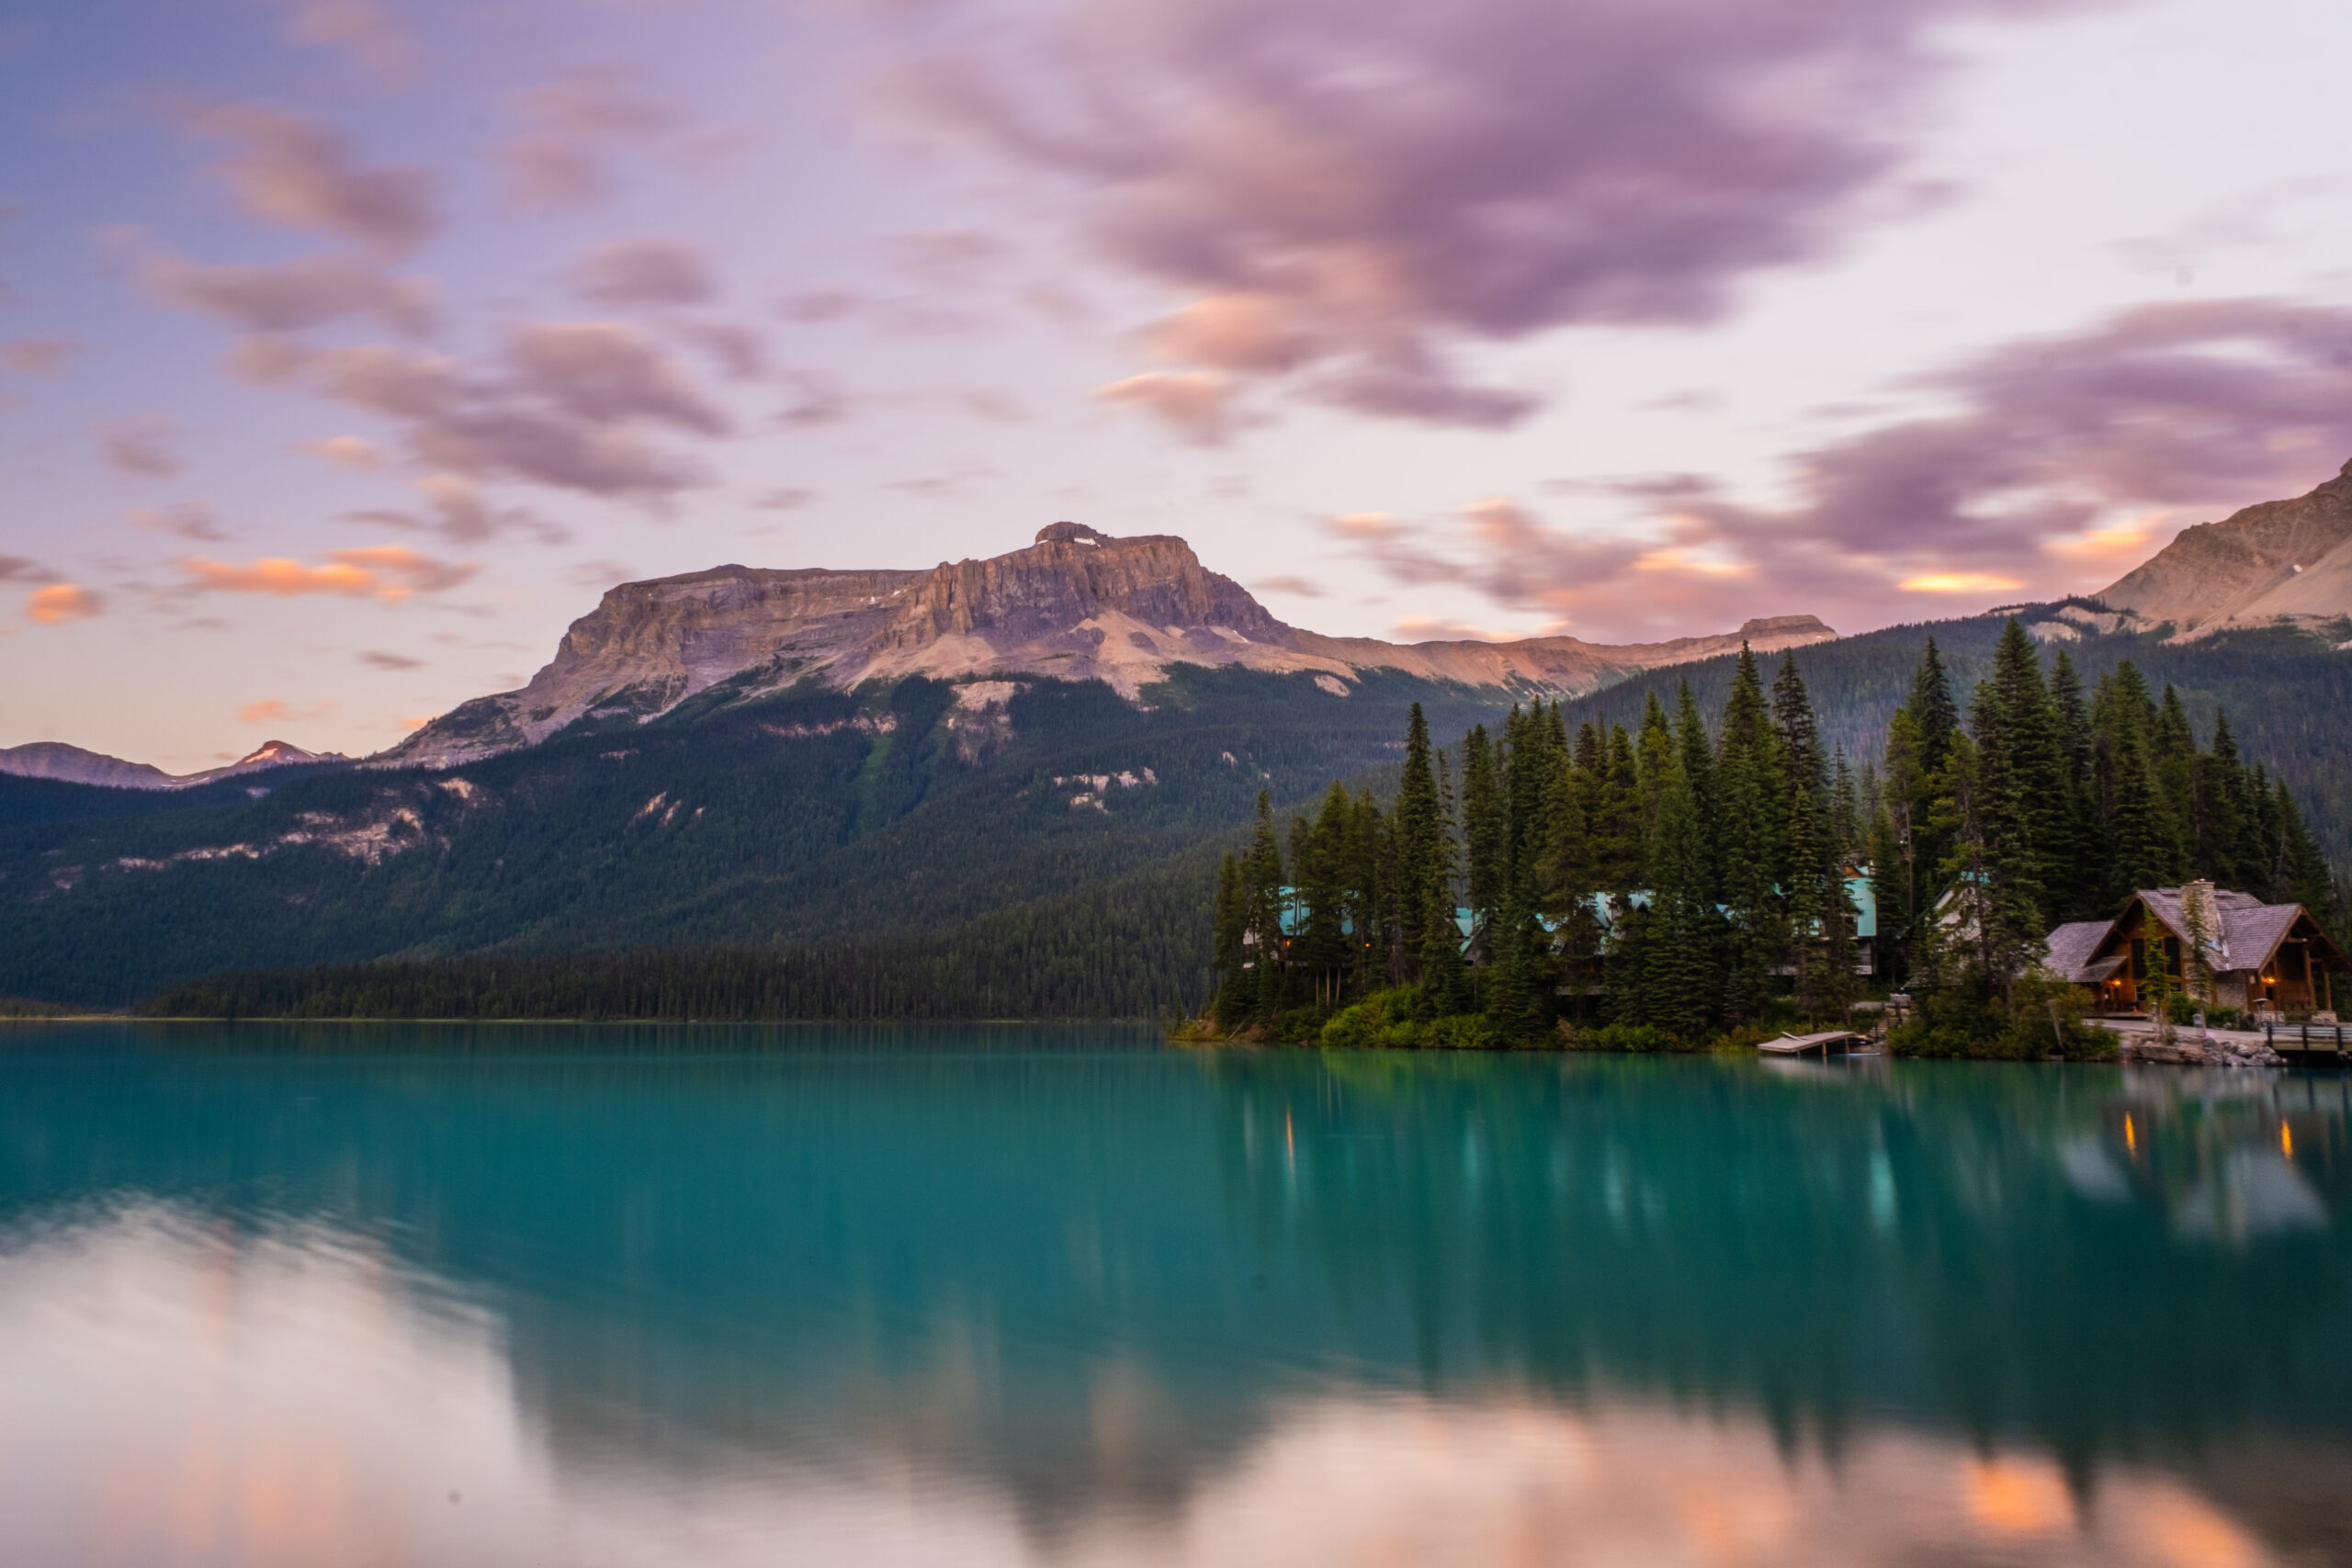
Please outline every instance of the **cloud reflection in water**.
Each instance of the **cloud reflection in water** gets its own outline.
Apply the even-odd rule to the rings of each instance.
[[[908,1407],[850,1426],[824,1461],[665,1431],[632,1446],[617,1412],[588,1450],[557,1444],[519,1389],[498,1316],[358,1238],[315,1223],[233,1227],[155,1201],[30,1234],[0,1249],[0,1520],[11,1560],[47,1564],[257,1564],[775,1563],[1158,1565],[1501,1563],[1809,1564],[1958,1562],[2174,1564],[2192,1568],[2282,1562],[2222,1506],[2162,1472],[2110,1463],[2086,1496],[2050,1461],[1886,1423],[1814,1448],[1781,1441],[1763,1416],[1732,1403],[1691,1409],[1628,1395],[1552,1402],[1509,1385],[1443,1398],[1334,1386],[1278,1400],[1259,1434],[1156,1505],[1120,1486],[1041,1527],[1006,1491],[943,1459],[919,1435],[936,1380],[868,1393]],[[1134,1362],[1111,1359],[1082,1382],[1100,1476],[1152,1461],[1154,1425],[1182,1397]]]

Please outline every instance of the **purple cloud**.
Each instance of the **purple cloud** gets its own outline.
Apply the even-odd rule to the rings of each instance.
[[[418,281],[390,276],[367,258],[337,255],[315,257],[277,265],[207,266],[167,255],[152,255],[140,263],[140,278],[149,291],[166,302],[217,316],[254,333],[302,332],[345,319],[368,318],[408,336],[424,336],[435,330],[435,315],[429,288]]]
[[[391,12],[371,0],[287,0],[288,34],[297,44],[331,49],[385,85],[397,85],[410,79],[414,62],[414,47],[405,28]]]
[[[548,546],[570,543],[571,532],[525,507],[493,505],[472,480],[456,474],[434,474],[418,480],[417,488],[424,502],[423,512],[390,508],[364,509],[344,514],[350,520],[412,532],[435,533],[454,544],[470,544],[505,535],[525,534]]]
[[[82,350],[82,345],[74,340],[61,337],[40,337],[15,340],[0,346],[0,367],[28,377],[51,378],[61,373],[68,360]]]
[[[516,102],[522,132],[499,151],[515,203],[527,210],[587,206],[605,197],[612,186],[606,159],[617,145],[659,138],[674,129],[678,118],[670,108],[640,93],[625,71],[606,68],[571,73],[526,92]]]
[[[2121,574],[2199,509],[2218,513],[2304,491],[2352,453],[2352,310],[2244,299],[2137,307],[2076,332],[1999,345],[1902,384],[1938,398],[1939,412],[1883,423],[1793,457],[1794,504],[1772,509],[1739,502],[1700,476],[1678,473],[1605,486],[1636,508],[1623,535],[1600,538],[1561,531],[1509,502],[1486,502],[1459,519],[1408,524],[1384,517],[1337,519],[1332,529],[1397,583],[1457,582],[1513,611],[1543,613],[1587,636],[1645,636],[1734,623],[1757,614],[1811,611],[1846,627],[1889,623],[1937,604],[1917,592],[1970,593],[1980,599],[2061,596]]]
[[[639,240],[605,244],[589,254],[574,273],[574,287],[583,299],[609,307],[691,306],[707,303],[718,289],[707,258],[691,245],[659,240]]]
[[[231,142],[235,151],[217,167],[244,209],[254,216],[287,226],[331,233],[387,253],[405,253],[424,243],[438,227],[430,175],[420,168],[362,166],[341,133],[313,119],[254,105],[224,105],[198,110],[190,118],[198,131]]]
[[[211,509],[201,502],[183,502],[157,509],[136,509],[127,513],[127,519],[136,527],[199,542],[221,542],[229,537]]]
[[[892,84],[892,100],[942,134],[1080,187],[1092,242],[1129,270],[1200,297],[1166,324],[1161,351],[1192,369],[1257,377],[1319,366],[1311,394],[1369,412],[1442,423],[1508,424],[1535,405],[1528,394],[1464,385],[1452,356],[1459,347],[1578,324],[1700,325],[1727,313],[1739,283],[1761,270],[1820,259],[1878,210],[1908,151],[1918,107],[1944,62],[1934,33],[1973,17],[2034,17],[2077,10],[2103,0],[1822,0],[1761,6],[1744,0],[1461,0],[1437,7],[1413,0],[1146,0],[1012,15],[975,0],[908,10],[908,63]],[[1255,330],[1199,333],[1193,314],[1255,322]]]
[[[108,423],[97,433],[100,450],[107,462],[119,472],[136,477],[166,477],[178,473],[183,466],[175,447],[176,426],[169,418],[159,415],[144,415]]]
[[[501,354],[484,367],[382,344],[314,350],[279,337],[254,337],[240,346],[233,362],[248,378],[266,384],[291,384],[393,421],[415,464],[473,481],[522,480],[596,495],[658,503],[706,480],[701,465],[656,442],[662,433],[714,438],[731,434],[729,419],[702,396],[674,360],[629,327],[605,322],[528,323],[511,332]]]

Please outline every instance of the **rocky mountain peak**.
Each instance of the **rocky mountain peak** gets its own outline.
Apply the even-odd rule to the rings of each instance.
[[[2251,505],[2223,520],[2186,528],[2159,552],[2098,594],[2114,610],[2132,612],[2146,623],[2175,622],[2182,637],[2203,637],[2229,628],[2284,624],[2324,626],[2352,612],[2352,460],[2337,475],[2301,497]]]
[[[1808,615],[1750,622],[1740,636],[1612,649],[1556,637],[1509,644],[1430,642],[1407,648],[1370,638],[1328,638],[1280,622],[1235,581],[1205,568],[1186,541],[1171,535],[1117,536],[1067,520],[1040,528],[1030,546],[991,558],[941,563],[928,571],[729,567],[616,587],[566,634],[554,659],[523,689],[462,705],[375,761],[444,767],[537,741],[583,718],[647,720],[724,682],[749,696],[813,678],[840,688],[918,675],[950,681],[1027,675],[1102,681],[1133,700],[1175,664],[1224,665],[1312,674],[1326,692],[1344,696],[1363,669],[1387,668],[1422,678],[1570,696],[1645,667],[1736,649],[1742,635],[1772,649],[1826,639],[1836,634]]]

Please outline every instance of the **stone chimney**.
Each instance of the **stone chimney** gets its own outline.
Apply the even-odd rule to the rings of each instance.
[[[2186,883],[2181,889],[2183,919],[2196,952],[2185,956],[2186,973],[2193,987],[2217,968],[2226,966],[2225,931],[2212,881],[2200,879]]]

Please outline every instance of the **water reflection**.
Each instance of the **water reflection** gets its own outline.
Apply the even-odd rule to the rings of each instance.
[[[305,1562],[2249,1562],[2352,1560],[2352,1391],[2339,1347],[2352,1285],[2343,1078],[2101,1070],[1765,1070],[1749,1064],[1212,1056],[926,1039],[913,1052],[820,1036],[756,1054],[599,1033],[548,1050],[249,1051],[246,1036],[150,1038],[0,1054],[0,1558],[45,1563]]]

